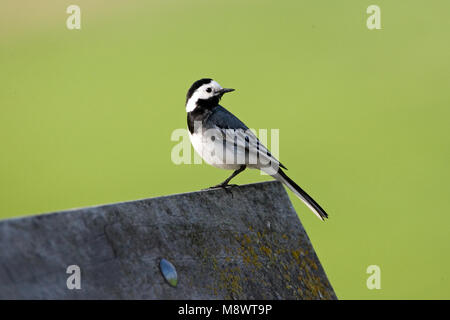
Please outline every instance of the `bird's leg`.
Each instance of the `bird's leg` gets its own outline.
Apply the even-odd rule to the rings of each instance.
[[[230,185],[229,183],[233,178],[246,169],[246,166],[244,165],[242,165],[239,169],[235,170],[226,180],[219,184],[214,186],[210,187],[210,189],[217,188],[225,188],[228,186],[238,186],[236,185]]]

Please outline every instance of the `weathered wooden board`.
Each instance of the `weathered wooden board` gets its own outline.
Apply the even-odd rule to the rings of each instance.
[[[0,299],[287,299],[336,299],[334,292],[293,207],[282,185],[277,182],[267,182],[237,187],[227,191],[221,189],[195,192],[28,217],[0,221]],[[159,269],[160,258],[168,259],[176,268],[178,275],[178,287],[172,287],[164,280]],[[71,265],[79,266],[81,273],[81,289],[68,289],[66,268]]]

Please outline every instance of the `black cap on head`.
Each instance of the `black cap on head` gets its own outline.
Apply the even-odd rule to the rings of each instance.
[[[214,80],[209,78],[208,78],[204,78],[194,82],[188,91],[186,97],[186,103],[198,88],[205,84],[207,84]]]

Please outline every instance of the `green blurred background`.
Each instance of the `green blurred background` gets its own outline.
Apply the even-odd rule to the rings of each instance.
[[[330,214],[330,219],[323,224],[290,192],[292,201],[340,299],[450,298],[449,166],[450,154],[450,36],[450,1],[367,1],[363,0],[327,1],[178,1],[6,0],[0,6],[0,219],[72,208],[197,190],[222,181],[229,173],[206,165],[174,165],[171,161],[171,132],[186,125],[184,105],[185,93],[194,80],[210,76],[224,86],[236,88],[236,92],[225,97],[222,104],[254,128],[280,128],[280,159],[289,169],[290,176],[311,193]],[[66,9],[71,3],[81,6],[82,30],[68,30]],[[382,30],[368,30],[366,9],[371,3],[381,6]],[[368,290],[366,268],[373,263],[381,268],[381,290]],[[271,179],[254,171],[247,171],[236,179],[236,183],[249,183]]]

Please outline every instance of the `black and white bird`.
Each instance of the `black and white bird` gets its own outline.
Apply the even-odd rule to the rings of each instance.
[[[229,181],[247,168],[260,169],[284,184],[293,192],[322,220],[329,217],[316,201],[311,198],[308,194],[284,173],[285,166],[280,163],[246,126],[243,122],[219,104],[222,97],[225,93],[234,91],[234,89],[222,88],[215,80],[204,78],[193,83],[187,93],[186,102],[187,121],[191,142],[195,150],[208,164],[222,169],[235,170],[226,180],[211,188],[230,186]]]

